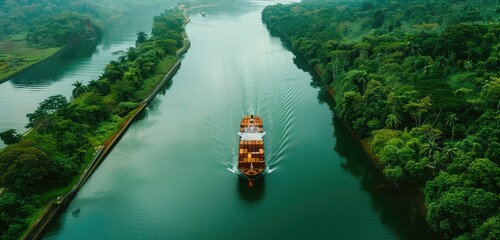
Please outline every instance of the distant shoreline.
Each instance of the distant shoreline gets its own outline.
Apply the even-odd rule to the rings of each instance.
[[[85,41],[89,40],[87,39],[85,40],[84,40],[68,44],[59,48],[57,51],[42,58],[37,61],[23,67],[5,76],[1,77],[0,78],[0,84],[2,84],[17,76],[26,72],[52,59],[61,55],[65,51],[70,48],[71,48],[84,41]],[[126,16],[126,14],[120,14],[118,15],[114,15],[110,17],[106,20],[106,23],[104,28],[109,27],[109,24],[113,22],[122,17]],[[12,52],[4,52],[1,54],[9,54]],[[33,49],[37,49],[35,48],[30,48]]]
[[[58,56],[73,45],[73,44],[62,47],[53,53],[37,61],[23,67],[1,78],[0,79],[0,84],[1,84],[27,71],[40,65],[53,58]]]

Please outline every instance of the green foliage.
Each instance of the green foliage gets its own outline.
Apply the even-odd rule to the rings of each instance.
[[[28,194],[32,192],[35,186],[41,182],[48,174],[48,168],[50,161],[46,153],[38,149],[34,143],[30,141],[22,141],[22,142],[8,146],[0,152],[0,184],[3,186],[7,186],[14,191],[23,194]]]
[[[372,27],[374,28],[378,28],[382,26],[384,22],[385,19],[384,12],[385,11],[379,10],[374,13]]]
[[[147,33],[146,33],[142,31],[141,31],[136,34],[137,35],[136,46],[137,46],[144,43],[145,41],[146,43],[147,37]]]
[[[60,95],[56,95],[48,98],[39,104],[39,105],[35,112],[26,115],[29,121],[26,127],[32,127],[36,125],[42,125],[46,126],[51,124],[50,120],[55,113],[56,115],[58,111],[62,109],[68,105],[68,101],[64,96]]]
[[[369,138],[372,149],[382,164],[384,174],[394,181],[426,186],[425,191],[429,222],[445,235],[447,239],[456,238],[494,239],[494,227],[498,225],[499,187],[500,117],[500,66],[498,59],[500,23],[487,15],[494,15],[494,1],[400,1],[352,2],[347,5],[328,0],[320,1],[304,0],[303,2],[286,5],[279,4],[264,8],[262,18],[269,30],[290,44],[295,53],[303,57],[321,78],[321,83],[334,92],[336,116],[342,118],[359,136]]]
[[[46,21],[36,22],[33,27],[33,28],[28,31],[27,38],[28,42],[41,47],[60,47],[86,39],[93,38],[101,35],[103,24],[94,20],[87,16],[76,13],[62,13],[62,14],[49,17]]]
[[[59,156],[55,158],[52,161],[51,165],[49,167],[49,172],[53,174],[50,176],[60,183],[63,184],[67,183],[78,173],[79,169],[79,165],[78,159],[72,158],[68,158],[64,156]]]
[[[0,235],[1,239],[17,239],[20,233],[24,230],[27,225],[25,218],[32,214],[34,210],[33,202],[28,198],[16,194],[12,192],[6,192],[0,199],[0,232],[3,235]]]
[[[500,168],[495,164],[489,160],[484,158],[480,158],[473,161],[469,166],[465,175],[465,180],[466,178],[465,185],[467,186],[471,186],[488,190],[496,192],[500,189]]]
[[[29,46],[28,42],[24,39],[26,34],[20,34],[15,36],[11,36],[10,39],[0,40],[0,82],[7,80],[7,78],[25,69],[34,64],[43,60],[57,52],[60,48],[44,48],[42,49]]]
[[[180,10],[169,10],[155,17],[152,38],[138,39],[137,48],[131,48],[127,54],[107,65],[102,75],[96,80],[91,80],[86,87],[81,81],[75,81],[71,103],[62,95],[52,96],[43,101],[33,113],[27,114],[29,121],[28,127],[32,127],[32,132],[20,140],[13,130],[1,134],[2,139],[5,138],[13,143],[0,151],[0,186],[6,187],[17,197],[31,198],[34,194],[42,193],[71,182],[81,169],[83,164],[95,149],[96,145],[102,144],[118,127],[121,122],[119,115],[126,115],[142,103],[145,99],[164,77],[166,72],[177,62],[178,41],[184,45],[183,31],[185,16]],[[17,238],[19,233],[23,231],[26,225],[26,217],[32,213],[30,202],[20,201],[19,205],[11,205],[11,195],[0,198],[0,239],[10,239]],[[166,42],[167,46],[155,47]],[[4,198],[8,203],[2,205]],[[10,209],[1,207],[7,205]]]
[[[84,94],[87,90],[86,88],[81,81],[77,81],[71,85],[75,87],[72,92],[72,98],[76,98],[79,97]]]
[[[0,139],[7,145],[17,143],[21,140],[22,135],[21,134],[17,134],[15,129],[10,129],[0,133]]]
[[[166,0],[147,0],[143,1],[127,0],[59,0],[15,1],[6,0],[8,1],[0,1],[1,6],[0,11],[0,39],[9,35],[21,33],[26,31],[39,23],[54,16],[72,12],[76,12],[88,16],[92,19],[100,21],[105,21],[117,16],[128,14],[140,14],[143,10],[165,4]]]
[[[500,214],[496,214],[496,215],[490,218],[486,221],[478,228],[476,230],[473,236],[477,239],[485,239],[490,240],[497,239],[500,234]]]
[[[460,235],[464,232],[473,232],[475,229],[480,228],[484,221],[483,219],[487,219],[493,216],[499,203],[499,199],[496,194],[479,189],[469,188],[464,188],[458,187],[445,192],[439,197],[438,201],[432,202],[428,205],[428,220],[435,225],[449,237],[456,237]]]

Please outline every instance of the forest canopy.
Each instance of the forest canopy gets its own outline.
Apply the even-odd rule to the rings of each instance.
[[[28,42],[37,46],[44,47],[59,47],[84,40],[85,39],[93,38],[101,35],[103,28],[103,23],[100,21],[92,20],[90,17],[75,13],[64,13],[59,15],[55,15],[50,17],[44,21],[34,23],[35,27],[30,28],[27,35]]]
[[[498,1],[456,1],[411,0],[346,2],[305,0],[301,3],[266,7],[262,13],[262,18],[271,32],[291,46],[294,52],[304,58],[312,67],[335,100],[335,117],[343,120],[358,135],[367,140],[383,167],[383,174],[396,183],[413,184],[424,191],[427,210],[427,220],[434,229],[448,239],[495,239],[500,228],[499,214],[500,192],[500,27],[498,16]]]
[[[154,7],[171,1],[167,0],[147,0],[143,1],[127,0],[44,0],[30,1],[2,0],[0,3],[0,40],[8,36],[25,32],[36,25],[36,23],[46,23],[49,18],[66,13],[71,12],[87,16],[91,19],[99,21],[105,21],[113,17],[122,15],[128,12],[132,12],[137,13],[145,9]]]

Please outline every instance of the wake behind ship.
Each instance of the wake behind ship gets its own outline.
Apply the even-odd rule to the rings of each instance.
[[[252,185],[252,180],[259,175],[265,170],[266,166],[264,156],[264,149],[263,136],[266,134],[263,130],[263,126],[262,119],[257,116],[252,115],[250,116],[244,116],[241,121],[240,126],[240,132],[237,134],[240,136],[238,162],[238,168],[240,172],[250,180],[250,185]]]

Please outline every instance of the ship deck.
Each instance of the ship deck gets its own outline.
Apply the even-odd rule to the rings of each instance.
[[[248,177],[256,176],[263,172],[265,168],[264,149],[264,142],[262,139],[263,133],[263,126],[262,119],[257,116],[253,116],[253,124],[251,121],[251,116],[244,116],[241,121],[240,126],[240,133],[245,133],[243,137],[240,140],[239,144],[238,167],[241,172]],[[253,125],[254,128],[251,130],[247,129]]]

